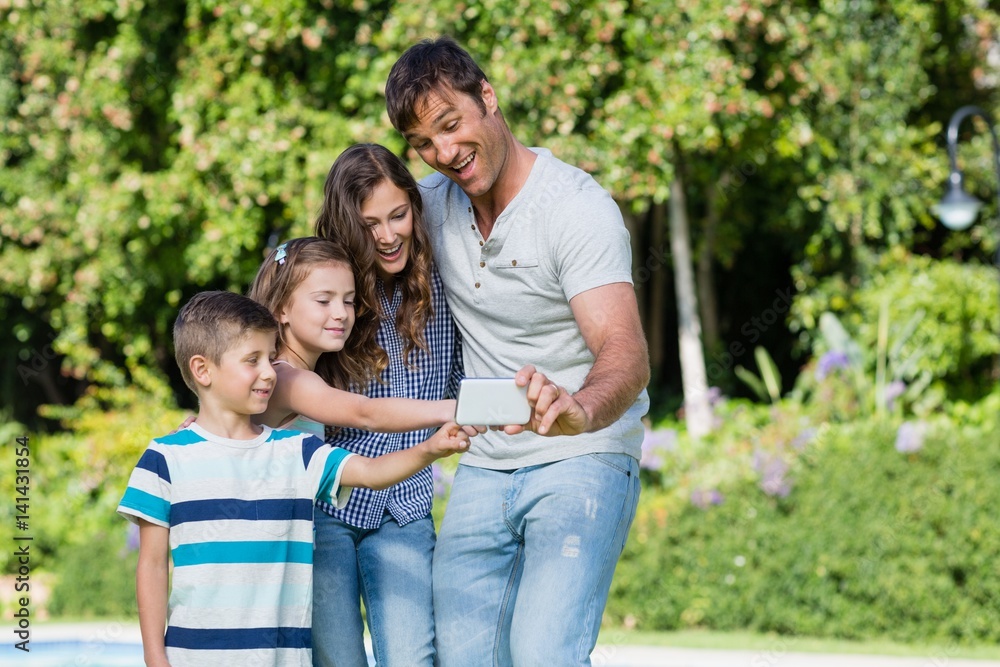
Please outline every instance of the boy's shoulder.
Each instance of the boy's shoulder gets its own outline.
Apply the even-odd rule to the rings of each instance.
[[[152,444],[182,446],[215,441],[226,442],[226,438],[218,438],[207,432],[202,432],[190,426],[183,429],[161,436],[152,439]],[[308,437],[311,435],[298,430],[275,428],[264,426],[263,442],[269,442]]]
[[[236,443],[242,441],[229,441],[225,439],[217,439],[211,435],[190,427],[152,439],[147,449],[156,450],[166,455],[172,451],[175,455],[187,457],[186,451],[193,455],[196,451],[201,451],[200,445],[221,445],[224,450],[228,450]],[[292,429],[274,429],[264,426],[265,430],[252,446],[252,449],[276,447],[282,448],[289,447],[308,452],[309,458],[325,444],[323,440],[312,434]],[[236,447],[233,451],[239,451],[243,447]]]
[[[152,439],[152,443],[163,445],[189,445],[207,441],[207,439],[193,429],[189,428],[186,428],[161,436]]]
[[[297,439],[302,439],[310,437],[316,438],[316,436],[300,430],[281,428],[273,428],[268,439],[270,441],[274,441],[299,438]]]

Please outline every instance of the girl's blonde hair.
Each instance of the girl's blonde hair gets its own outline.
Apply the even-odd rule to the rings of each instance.
[[[330,263],[340,264],[353,271],[351,257],[343,246],[328,239],[305,237],[291,240],[271,251],[259,269],[249,291],[249,297],[266,307],[276,318],[289,303],[296,288],[306,279],[314,266]],[[375,340],[378,324],[377,302],[372,286],[355,282],[355,324],[341,352],[323,353],[318,360],[315,370],[330,386],[345,390],[363,391],[372,379],[378,377],[388,364],[388,357]],[[278,353],[287,349],[283,327],[278,328]]]
[[[356,144],[343,152],[333,163],[324,186],[324,203],[316,223],[316,235],[344,244],[354,259],[355,277],[361,291],[361,285],[373,292],[376,278],[376,241],[365,223],[361,210],[364,203],[383,182],[389,181],[407,194],[411,207],[413,228],[407,265],[399,275],[402,300],[394,323],[403,340],[403,360],[411,367],[410,355],[418,348],[428,352],[424,331],[433,314],[431,299],[431,250],[422,215],[422,199],[416,182],[400,158],[379,144]]]

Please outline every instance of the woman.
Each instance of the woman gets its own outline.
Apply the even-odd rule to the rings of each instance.
[[[337,240],[348,248],[355,262],[354,271],[360,292],[367,291],[364,282],[372,283],[382,312],[377,341],[388,357],[381,377],[360,388],[367,396],[438,400],[455,394],[462,370],[460,343],[432,258],[422,216],[422,203],[418,186],[402,161],[387,149],[377,144],[359,144],[348,149],[335,160],[326,179],[324,204],[316,224],[316,236]],[[316,667],[367,667],[359,598],[363,600],[377,664],[434,665],[434,629],[431,586],[431,562],[436,534],[430,513],[434,487],[430,468],[384,491],[355,490],[348,505],[341,510],[319,502],[315,518],[316,536],[314,559],[313,652]],[[426,430],[400,434],[380,434],[344,428],[334,432],[327,442],[370,457],[416,445],[430,435]]]

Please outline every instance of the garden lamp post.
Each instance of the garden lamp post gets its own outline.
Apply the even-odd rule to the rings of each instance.
[[[963,230],[968,228],[974,221],[982,205],[979,200],[965,191],[963,176],[957,165],[957,151],[958,131],[961,121],[970,116],[979,116],[985,120],[992,138],[994,165],[997,173],[998,185],[996,192],[998,208],[1000,212],[1000,148],[991,115],[980,107],[969,105],[960,108],[953,114],[949,122],[946,136],[950,165],[950,172],[948,180],[948,190],[941,200],[934,208],[935,213],[946,227],[953,230]],[[1000,270],[1000,244],[998,244],[995,263]]]

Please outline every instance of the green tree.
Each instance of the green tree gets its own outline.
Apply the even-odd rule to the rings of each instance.
[[[746,279],[765,264],[794,265],[796,290],[808,290],[829,274],[855,275],[869,255],[897,245],[932,254],[995,237],[979,225],[967,234],[944,236],[926,211],[939,192],[946,164],[938,135],[951,90],[991,108],[997,87],[985,57],[1000,24],[996,10],[968,0],[886,2],[704,2],[491,0],[487,2],[327,0],[249,0],[236,4],[176,0],[152,4],[134,0],[0,2],[0,165],[0,311],[14,335],[2,341],[5,396],[22,410],[41,401],[72,401],[84,388],[138,385],[160,397],[181,386],[170,358],[169,329],[178,304],[206,287],[244,290],[264,250],[281,238],[309,232],[328,164],[354,141],[379,141],[403,152],[404,144],[386,121],[382,88],[391,64],[415,39],[452,33],[479,59],[495,85],[516,135],[588,170],[619,199],[633,233],[638,289],[660,379],[676,368],[667,248],[667,203],[675,181],[686,195],[691,255],[709,347],[734,336],[768,293]],[[973,142],[970,179],[989,196],[988,146]],[[34,359],[39,371],[25,382],[17,373]],[[418,176],[428,169],[407,152]],[[53,352],[44,367],[32,353]],[[714,287],[720,277],[736,288]]]

